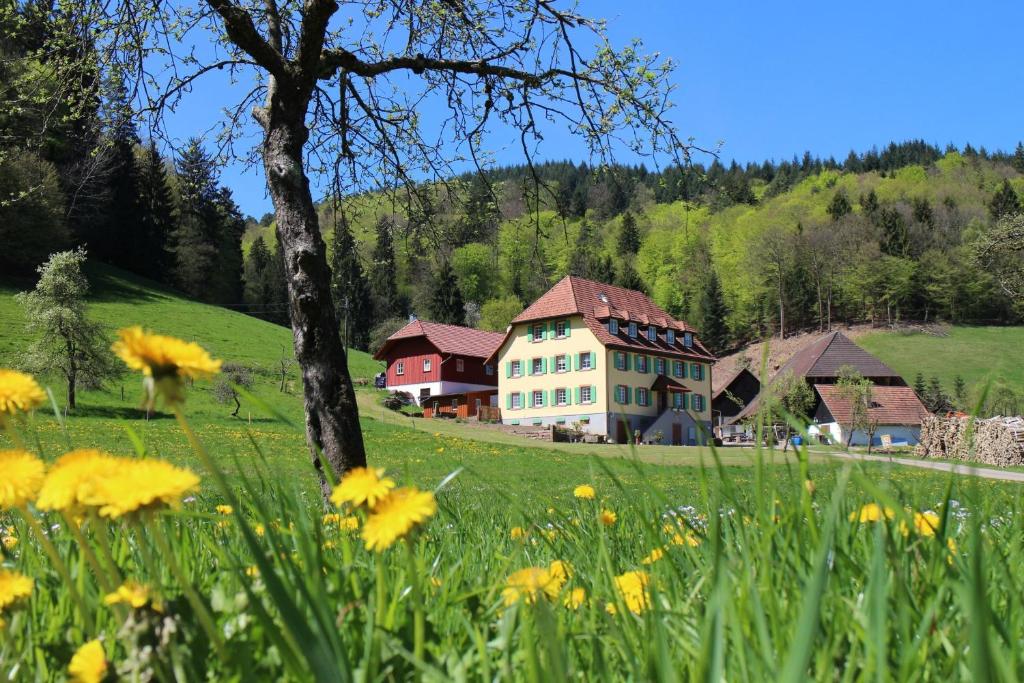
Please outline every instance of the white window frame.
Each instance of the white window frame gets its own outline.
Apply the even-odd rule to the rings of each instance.
[[[456,372],[464,372],[465,368],[464,359],[460,358],[456,358]]]
[[[645,373],[649,372],[649,364],[648,357],[642,354],[638,354],[635,358],[635,370],[641,373]],[[643,366],[641,369],[641,361]]]
[[[616,385],[615,390],[615,398],[617,403],[621,405],[625,405],[626,401],[627,393],[627,387],[624,385]]]
[[[556,398],[556,406],[563,406],[568,405],[568,400],[567,389],[563,388],[556,388],[555,392]]]
[[[591,386],[587,385],[588,386],[580,386],[580,392],[581,404],[589,404],[593,403],[593,397],[591,394]]]
[[[621,352],[614,352],[614,358],[613,362],[616,370],[621,371],[625,371],[626,365],[626,358],[625,353]],[[620,366],[620,359],[622,359],[622,362]]]
[[[591,352],[580,353],[580,367],[581,371],[586,370],[590,370],[594,367],[591,362]]]
[[[614,335],[618,335],[619,331],[618,320],[614,318],[609,318],[609,333]]]
[[[544,390],[536,389],[531,392],[531,407],[541,407],[543,400],[543,396]]]
[[[647,389],[642,387],[637,387],[635,392],[636,394],[636,402],[638,406],[647,407],[649,404],[649,394]]]
[[[556,373],[563,373],[568,371],[568,358],[566,354],[562,354],[555,357],[555,369]]]
[[[546,325],[542,324],[535,324],[532,329],[532,341],[535,343],[544,341],[545,334],[546,330]]]
[[[669,345],[675,345],[675,331],[671,329],[666,329],[666,340]]]
[[[563,320],[561,321],[556,321],[555,326],[555,339],[562,339],[566,337],[566,330],[568,326],[568,322]]]
[[[655,358],[655,374],[663,375],[667,375],[667,361],[662,358]]]
[[[511,410],[518,410],[522,409],[522,396],[519,392],[515,392],[511,394]]]
[[[405,365],[404,361],[397,361],[395,367],[396,375],[404,375]]]
[[[636,338],[638,333],[637,323],[633,322],[628,323],[628,336],[631,338]]]
[[[425,358],[422,365],[424,374],[432,371],[432,362],[430,358]]]
[[[453,398],[452,401],[451,406],[454,411],[457,411],[458,406],[459,408],[459,403],[457,398]]]
[[[684,346],[688,347],[692,347],[693,341],[692,333],[688,332],[684,332]]]
[[[512,377],[522,377],[522,360],[511,360],[511,373]]]
[[[539,375],[543,374],[543,358],[541,357],[531,358],[530,371],[530,375]]]
[[[492,364],[485,364],[484,366],[485,374],[491,377],[494,373],[494,368]]]

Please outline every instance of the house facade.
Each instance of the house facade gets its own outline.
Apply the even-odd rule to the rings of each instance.
[[[620,443],[631,442],[638,431],[643,441],[683,445],[705,443],[710,429],[711,364],[716,359],[703,347],[692,328],[668,315],[642,293],[568,275],[513,320],[491,360],[498,368],[498,400],[504,424],[577,426],[585,432]]]
[[[888,438],[890,445],[916,445],[919,440],[922,420],[930,414],[912,388],[904,386],[873,386],[871,392],[871,404],[867,411],[866,422],[871,424],[873,428],[870,433],[862,427],[854,428],[851,440],[849,431],[852,427],[853,415],[852,405],[849,399],[843,397],[838,386],[817,384],[814,389],[818,402],[813,419],[808,431],[811,436],[817,436],[830,443],[845,445],[849,439],[852,446],[867,446],[869,442],[874,446],[882,446],[884,438]]]
[[[498,385],[498,376],[494,365],[485,361],[494,351],[503,338],[502,334],[458,326],[418,320],[413,320],[388,338],[373,357],[386,362],[386,386],[388,390],[410,393],[422,407],[432,397],[442,396],[449,397],[475,392],[494,392]]]

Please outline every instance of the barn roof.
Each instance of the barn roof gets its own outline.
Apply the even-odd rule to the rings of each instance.
[[[869,419],[881,425],[919,426],[929,413],[912,388],[904,386],[888,386],[874,385],[871,391],[872,404],[868,413]],[[841,395],[841,388],[837,385],[816,384],[813,388],[835,421],[844,425],[850,425],[852,418],[852,402]]]
[[[838,377],[841,368],[848,365],[867,378],[896,378],[900,376],[880,360],[857,345],[840,331],[834,331],[805,346],[792,356],[773,377],[780,377],[789,372],[798,377]]]
[[[640,352],[651,352],[714,361],[714,357],[698,339],[696,330],[683,321],[675,320],[643,293],[570,275],[566,276],[512,320],[512,324],[539,321],[553,318],[581,315],[586,325],[602,344],[608,347]],[[613,317],[626,323],[635,321],[642,329],[635,339],[628,336],[626,325],[620,325],[620,334],[614,335],[609,332],[604,321]],[[693,347],[684,347],[681,333],[677,336],[674,344],[668,344],[666,332],[670,328],[678,333],[689,332],[693,335]],[[647,340],[644,328],[651,325],[658,327],[657,341]]]
[[[416,338],[424,338],[441,353],[481,358],[485,359],[491,355],[502,341],[504,334],[460,326],[438,323],[415,319],[390,336],[374,355],[376,360],[384,360],[387,354],[396,343],[402,340]]]
[[[716,399],[720,394],[731,386],[745,374],[750,375],[755,381],[759,382],[756,376],[747,368],[736,368],[730,372],[726,373],[714,373],[712,391],[713,399]]]

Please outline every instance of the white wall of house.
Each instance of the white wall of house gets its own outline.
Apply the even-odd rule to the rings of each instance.
[[[420,402],[421,393],[425,389],[429,390],[430,396],[435,396],[476,391],[486,391],[498,389],[493,385],[485,385],[461,382],[443,381],[394,385],[390,385],[386,388],[390,391],[410,393],[416,401]]]
[[[882,445],[881,437],[885,434],[891,435],[893,444],[905,443],[909,445],[915,445],[919,442],[920,427],[916,426],[892,425],[880,425],[873,436],[873,445],[878,446]],[[812,424],[808,431],[811,437],[821,434],[828,435],[833,443],[845,445],[848,434],[841,425],[835,422]],[[851,446],[867,446],[868,442],[866,432],[858,429],[854,431]]]
[[[585,433],[591,434],[604,435],[608,433],[607,413],[587,413],[556,415],[539,415],[527,416],[521,415],[505,416],[507,411],[503,411],[503,424],[510,425],[528,425],[544,426],[557,425],[561,427],[572,428],[575,423],[579,423]]]

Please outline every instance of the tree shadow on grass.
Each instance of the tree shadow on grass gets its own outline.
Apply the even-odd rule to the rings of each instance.
[[[83,418],[119,419],[124,420],[147,420],[147,412],[144,408],[115,406],[80,406],[69,414],[74,417]],[[157,411],[151,411],[148,416],[148,420],[155,420],[174,419],[174,414]]]

